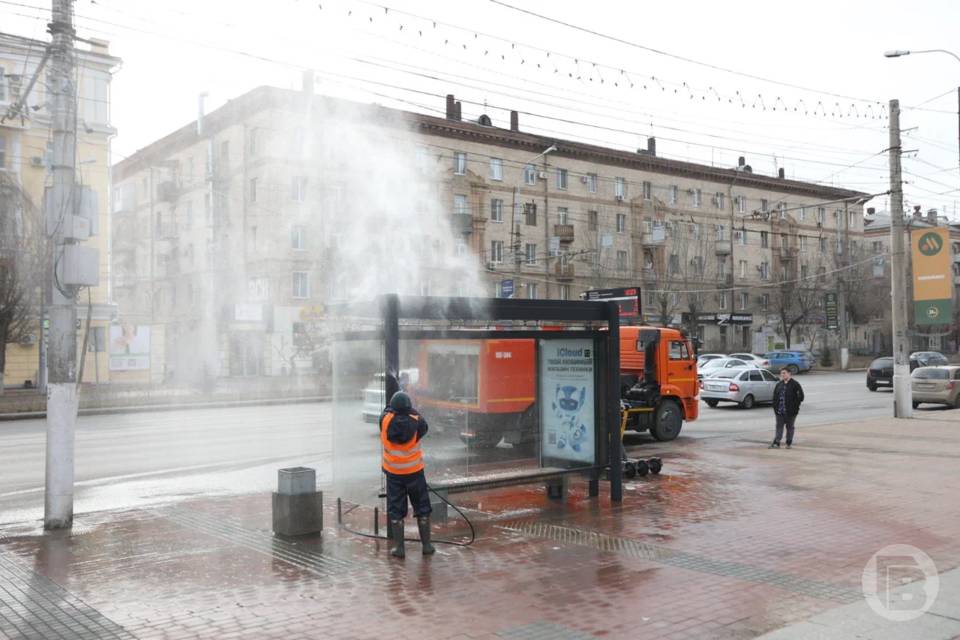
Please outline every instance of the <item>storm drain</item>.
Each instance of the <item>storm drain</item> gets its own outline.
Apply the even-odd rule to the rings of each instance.
[[[509,640],[592,640],[595,636],[582,633],[553,623],[538,622],[498,632],[496,636]]]
[[[4,552],[0,552],[0,638],[12,638],[28,640],[68,639],[73,640],[97,640],[102,639],[135,640],[135,636],[49,579],[24,566]]]
[[[571,545],[581,546],[702,573],[732,578],[755,583],[771,585],[797,594],[838,603],[851,603],[863,598],[862,591],[757,566],[719,560],[696,554],[676,550],[631,539],[547,523],[518,521],[499,525],[503,529],[529,536]]]
[[[271,557],[285,562],[298,568],[323,576],[341,575],[345,572],[367,565],[334,556],[295,542],[276,537],[270,532],[252,530],[225,520],[220,516],[210,516],[195,511],[170,509],[163,512],[163,517],[179,525]]]

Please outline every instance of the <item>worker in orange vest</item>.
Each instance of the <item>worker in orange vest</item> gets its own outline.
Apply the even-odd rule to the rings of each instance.
[[[387,510],[391,525],[391,532],[395,545],[391,553],[394,557],[405,558],[404,537],[404,520],[406,516],[408,498],[417,519],[423,554],[428,556],[436,551],[431,543],[430,520],[431,507],[424,471],[424,466],[420,441],[428,431],[427,421],[414,410],[409,394],[399,390],[391,397],[389,405],[380,417],[380,435],[383,452],[382,457],[382,468],[386,476]]]

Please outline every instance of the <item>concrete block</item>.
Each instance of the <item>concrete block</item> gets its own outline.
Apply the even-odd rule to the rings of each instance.
[[[446,523],[449,517],[448,506],[446,502],[445,502],[432,491],[430,493],[430,498],[432,511],[431,518],[433,522],[440,523]],[[445,498],[449,498],[447,492],[443,490],[436,491]]]
[[[314,469],[305,467],[292,467],[278,470],[278,493],[282,495],[294,495],[311,494],[316,492],[316,473]]]
[[[288,495],[273,492],[272,497],[273,528],[274,534],[286,536],[294,536],[318,533],[322,533],[323,525],[323,493],[315,491],[311,493]]]
[[[568,489],[568,476],[564,475],[559,478],[550,480],[547,481],[546,486],[547,498],[555,500],[566,500]]]

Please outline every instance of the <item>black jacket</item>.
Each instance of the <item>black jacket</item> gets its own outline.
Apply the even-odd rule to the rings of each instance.
[[[428,431],[428,425],[425,419],[415,411],[398,411],[391,408],[385,409],[380,418],[381,429],[385,417],[389,414],[394,414],[387,431],[387,439],[391,442],[402,444],[409,442],[416,433],[421,440]]]
[[[773,395],[773,408],[775,413],[779,413],[781,395],[785,396],[785,403],[786,415],[793,416],[798,414],[800,409],[801,404],[804,400],[804,394],[801,386],[796,380],[791,378],[786,384],[781,380],[776,386]]]

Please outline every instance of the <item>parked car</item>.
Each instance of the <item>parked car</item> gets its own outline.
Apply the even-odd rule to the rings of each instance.
[[[945,356],[938,352],[930,351],[912,352],[909,357],[910,370],[912,371],[919,367],[938,366],[948,365],[949,361]]]
[[[866,386],[871,391],[876,391],[879,386],[893,386],[893,374],[894,358],[891,356],[877,358],[871,362],[868,368],[866,376]]]
[[[728,357],[724,354],[720,354],[712,353],[710,354],[700,354],[697,359],[697,366],[700,367],[705,363],[710,360]]]
[[[779,379],[767,370],[748,366],[738,368],[722,369],[701,381],[701,398],[712,408],[716,407],[719,402],[733,402],[745,409],[752,408],[755,404],[772,402],[774,389]]]
[[[723,369],[739,367],[747,367],[756,368],[752,364],[740,359],[727,357],[712,359],[699,366],[697,371],[698,379],[706,377]]]
[[[808,371],[813,367],[814,360],[800,351],[783,350],[764,353],[764,358],[770,361],[770,370],[778,372],[783,369],[788,369],[792,374],[796,374]]]
[[[912,404],[915,409],[922,403],[942,404],[956,408],[960,408],[960,383],[960,366],[936,366],[932,367],[919,367],[911,373]]]
[[[737,358],[749,362],[751,362],[761,369],[769,369],[771,365],[770,361],[762,356],[749,353],[733,353],[728,357]]]
[[[363,419],[367,422],[377,423],[381,414],[386,406],[387,402],[385,396],[384,373],[376,373],[373,378],[362,391],[363,405],[361,413]],[[406,389],[419,381],[419,369],[415,368],[401,370],[399,379],[400,389]]]

